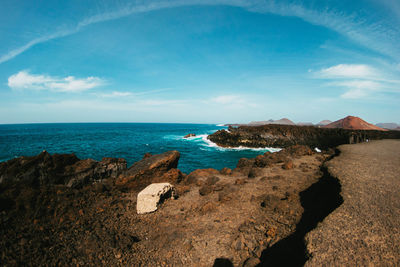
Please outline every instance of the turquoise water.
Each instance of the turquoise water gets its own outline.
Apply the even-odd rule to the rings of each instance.
[[[266,149],[255,150],[245,149],[226,149],[220,148],[206,139],[207,135],[225,127],[217,126],[213,124],[173,124],[151,123],[62,123],[60,124],[36,124],[0,125],[0,161],[8,160],[15,157],[36,155],[45,149],[50,153],[75,153],[80,159],[91,158],[99,161],[104,157],[121,157],[126,159],[129,166],[142,158],[145,153],[157,154],[170,150],[178,150],[181,154],[178,168],[187,173],[199,168],[213,168],[220,169],[224,167],[234,168],[241,157],[254,157],[267,151]],[[189,133],[195,133],[197,137],[186,139],[182,137]]]

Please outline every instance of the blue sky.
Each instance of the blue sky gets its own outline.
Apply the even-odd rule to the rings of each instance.
[[[400,122],[400,4],[399,0],[311,1],[225,0],[203,1],[197,0],[171,1],[28,1],[3,0],[0,9],[0,123],[61,122],[179,122],[220,123],[289,118],[296,122],[317,122],[324,119],[336,120],[349,115],[358,116],[370,122]]]

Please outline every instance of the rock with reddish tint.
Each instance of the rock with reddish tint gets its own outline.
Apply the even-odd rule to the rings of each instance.
[[[286,170],[293,169],[294,167],[294,165],[292,161],[287,161],[289,162],[285,162],[282,166],[282,168]]]
[[[199,190],[199,194],[202,196],[204,196],[209,194],[213,192],[213,187],[209,185],[203,185]]]
[[[145,153],[142,159],[150,158],[152,155],[151,153]]]
[[[198,169],[192,172],[186,177],[185,182],[188,184],[200,183],[204,183],[207,179],[207,178],[212,177],[219,174],[219,171],[215,169],[210,168],[208,169]]]
[[[225,175],[231,175],[232,174],[232,170],[230,168],[224,167],[224,168],[220,170],[220,174]]]
[[[156,178],[152,179],[152,182],[167,182],[172,184],[175,185],[179,183],[183,180],[184,176],[184,175],[179,169],[173,168],[168,171],[161,176],[155,177]]]
[[[197,134],[190,133],[184,136],[184,138],[186,138],[195,137],[196,135]]]
[[[177,167],[180,156],[180,153],[177,151],[169,151],[164,153],[150,156],[143,159],[135,163],[128,169],[123,173],[116,179],[115,184],[121,188],[128,189],[139,189],[143,188],[152,182],[152,180],[156,177],[162,176],[170,170]]]
[[[255,159],[241,158],[238,162],[236,168],[250,168],[254,165]]]

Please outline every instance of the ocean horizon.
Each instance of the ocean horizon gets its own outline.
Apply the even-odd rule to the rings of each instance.
[[[101,122],[82,123],[37,123],[15,124],[0,124],[0,163],[21,156],[34,156],[45,150],[51,154],[73,153],[81,159],[91,158],[95,160],[100,160],[104,157],[113,157],[126,159],[129,166],[142,159],[145,153],[157,154],[172,150],[176,150],[181,153],[178,168],[187,173],[200,168],[211,168],[220,169],[224,167],[234,168],[241,157],[251,158],[269,151],[274,151],[274,149],[262,148],[255,149],[247,148],[221,148],[207,139],[208,135],[218,130],[228,128],[219,124],[173,123],[134,123],[124,122],[120,123],[110,122]],[[196,137],[184,138],[188,133],[195,133]]]

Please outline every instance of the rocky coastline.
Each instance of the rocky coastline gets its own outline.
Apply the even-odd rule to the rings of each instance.
[[[170,151],[157,155],[145,154],[143,159],[128,168],[124,159],[104,158],[101,162],[88,159],[81,160],[73,154],[50,154],[45,151],[34,157],[21,157],[0,163],[0,232],[1,262],[6,265],[129,265],[186,266],[191,265],[208,266],[226,263],[242,266],[254,266],[266,261],[280,261],[275,254],[268,256],[268,249],[294,232],[303,214],[300,193],[318,181],[322,175],[320,169],[323,162],[331,156],[332,152],[316,153],[307,146],[293,146],[276,153],[266,153],[253,159],[241,159],[235,169],[200,169],[186,175],[177,168],[180,155],[178,151]],[[169,183],[175,187],[176,200],[167,200],[156,212],[141,215],[136,213],[137,194],[146,186],[158,182]]]
[[[234,127],[230,126],[227,130],[220,130],[208,136],[209,140],[222,147],[238,147],[240,146],[256,148],[263,147],[273,147],[282,148],[294,145],[305,145],[311,147],[317,147],[321,149],[326,149],[333,148],[339,145],[366,142],[370,140],[393,139],[400,139],[400,131],[357,130],[337,128],[322,128],[311,126],[279,125],[270,124],[259,126],[244,126]]]
[[[113,266],[117,265],[174,266],[247,266],[303,265],[309,258],[303,239],[320,222],[342,203],[340,182],[328,173],[324,164],[336,155],[335,147],[340,144],[357,143],[376,139],[399,138],[399,133],[394,131],[372,131],[316,128],[306,126],[266,125],[249,127],[244,126],[217,131],[208,138],[220,146],[281,147],[281,151],[273,153],[267,152],[254,158],[241,158],[234,169],[198,169],[188,174],[183,173],[178,169],[180,156],[179,151],[168,151],[159,155],[145,154],[141,160],[128,167],[125,159],[117,158],[104,158],[100,161],[89,159],[80,159],[73,154],[50,154],[45,151],[36,156],[15,158],[0,164],[0,261],[5,265],[68,265]],[[155,212],[143,214],[137,213],[138,194],[145,188],[156,183],[162,183],[174,188],[174,198],[166,200]],[[322,148],[322,153],[315,152],[314,147]]]

